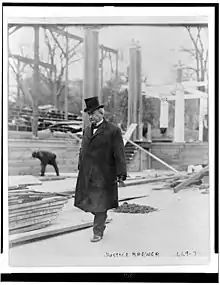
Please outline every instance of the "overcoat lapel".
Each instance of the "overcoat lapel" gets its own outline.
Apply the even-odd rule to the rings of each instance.
[[[95,138],[99,135],[104,133],[104,130],[106,121],[104,119],[100,127],[98,127],[97,131],[92,135],[90,139],[90,144],[94,138]]]
[[[104,121],[100,127],[98,127],[98,128],[96,132],[95,132],[91,138],[91,140],[95,138],[97,136],[104,132]]]

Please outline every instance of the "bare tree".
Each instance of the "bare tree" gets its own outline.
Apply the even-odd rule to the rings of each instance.
[[[192,49],[182,47],[180,51],[186,52],[191,55],[192,59],[196,60],[195,61],[195,66],[192,66],[186,67],[189,76],[190,72],[188,71],[191,70],[192,71],[191,75],[192,77],[195,75],[197,81],[203,81],[208,78],[208,67],[207,69],[208,61],[208,49],[205,49],[203,41],[201,36],[201,32],[206,28],[199,26],[195,28],[188,26],[186,26],[187,31],[192,42],[193,48],[190,48]],[[203,86],[198,88],[199,90],[204,91],[206,90]],[[196,32],[194,36],[193,31],[193,30],[194,28]]]
[[[27,96],[26,91],[23,84],[24,70],[27,65],[27,64],[15,59],[16,58],[9,58],[8,62],[9,66],[9,67],[12,71],[16,81],[17,85],[17,86],[16,105],[20,107],[21,107],[23,101],[24,104]],[[23,57],[24,55],[23,50],[21,46],[21,53]],[[21,93],[22,91],[22,95]]]
[[[68,55],[68,66],[79,60],[83,57],[76,52],[77,47],[79,46],[80,42],[77,42],[70,50],[67,56],[64,48],[62,44],[65,40],[62,35],[54,33],[51,29],[44,29],[45,43],[48,49],[48,62],[52,65],[57,66],[57,62],[59,61],[59,68],[56,68],[56,70],[50,69],[41,69],[40,77],[43,81],[49,88],[51,97],[53,97],[55,102],[59,101],[62,95],[64,87],[64,81],[65,69],[67,68],[66,63],[66,59]],[[54,88],[53,90],[54,82],[56,87],[56,92],[54,95]],[[59,29],[64,29],[64,27],[60,27]]]
[[[207,28],[199,26],[195,28],[190,26],[185,26],[192,43],[192,48],[188,48],[182,47],[181,51],[189,54],[193,60],[194,64],[193,66],[188,66],[184,68],[183,76],[187,81],[192,79],[198,81],[198,82],[203,81],[206,79],[208,80],[208,50],[205,46],[202,37],[201,33],[207,31]],[[199,116],[198,112],[199,108],[199,100],[194,100],[190,100],[190,102],[186,102],[185,114],[189,121],[188,124],[191,128],[198,128],[198,122]],[[196,88],[204,93],[206,89],[205,86],[201,86]]]

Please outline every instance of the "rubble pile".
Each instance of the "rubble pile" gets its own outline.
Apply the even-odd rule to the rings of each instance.
[[[135,204],[135,203],[130,204],[126,202],[123,203],[123,204],[118,207],[118,208],[114,210],[114,212],[121,213],[132,213],[136,214],[138,213],[142,214],[146,214],[151,212],[158,211],[158,209],[148,206]]]

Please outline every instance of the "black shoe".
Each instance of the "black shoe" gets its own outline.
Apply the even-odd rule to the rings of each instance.
[[[91,242],[97,242],[101,240],[102,238],[102,236],[94,235],[92,239],[91,238]]]

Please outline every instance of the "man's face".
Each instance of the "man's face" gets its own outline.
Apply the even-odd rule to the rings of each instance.
[[[103,117],[102,114],[99,113],[99,110],[95,110],[94,112],[89,112],[88,114],[90,123],[92,124],[96,124],[100,121],[101,121]]]

